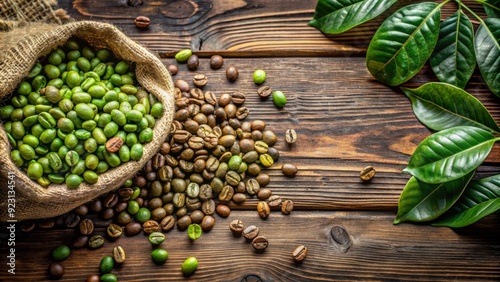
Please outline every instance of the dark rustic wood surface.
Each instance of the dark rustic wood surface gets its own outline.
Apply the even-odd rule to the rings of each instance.
[[[133,38],[160,56],[166,65],[174,63],[173,54],[181,48],[192,48],[202,57],[199,70],[189,73],[185,65],[179,65],[180,73],[172,78],[190,80],[195,73],[205,73],[210,80],[205,89],[220,95],[238,90],[247,94],[246,106],[250,109],[249,120],[263,119],[279,138],[277,146],[281,154],[280,161],[267,171],[273,179],[269,185],[273,193],[295,201],[295,211],[287,217],[275,210],[267,220],[261,220],[255,210],[257,199],[251,199],[242,205],[231,205],[233,211],[227,220],[216,216],[216,227],[194,242],[190,242],[185,233],[175,230],[168,232],[164,246],[169,252],[169,260],[162,266],[154,265],[150,258],[151,247],[145,236],[123,237],[97,250],[78,249],[63,263],[67,271],[62,281],[83,281],[89,274],[98,273],[99,260],[117,245],[123,246],[128,254],[126,263],[112,271],[123,281],[255,281],[257,276],[263,281],[332,281],[341,280],[500,281],[500,219],[498,215],[490,216],[474,225],[458,230],[415,224],[392,225],[399,196],[409,176],[401,173],[416,146],[430,133],[414,116],[409,101],[398,88],[387,87],[373,80],[365,66],[364,52],[371,36],[386,14],[343,35],[328,37],[306,24],[313,14],[316,1],[146,1],[142,6],[130,7],[125,0],[60,0],[59,4],[76,20],[93,20],[113,23]],[[0,281],[46,281],[50,249],[62,243],[70,243],[76,231],[65,229],[37,230],[33,233],[16,232],[16,276],[7,275],[6,257],[9,250],[3,236],[0,248]],[[256,253],[245,239],[233,237],[228,228],[229,221],[237,218],[260,227],[261,233],[269,239],[270,247],[263,253]],[[250,79],[255,68],[264,68],[268,73],[267,85],[285,92],[289,101],[281,111],[269,100],[261,102],[256,93],[257,86]],[[484,103],[496,119],[500,120],[499,100],[490,93],[476,73],[466,89]],[[240,77],[236,83],[227,83],[223,69],[212,71],[208,65],[208,56],[221,53],[225,58],[225,66],[234,65],[240,70]],[[496,146],[486,162],[477,172],[480,177],[499,173],[500,150]],[[331,238],[330,231],[335,225],[345,228],[353,245],[345,251]],[[187,256],[196,256],[200,263],[197,272],[188,279],[180,274],[180,265]],[[301,243],[309,247],[309,255],[302,264],[295,264],[291,257],[292,250]],[[435,79],[427,65],[407,86],[414,87]],[[360,182],[359,171],[367,165],[373,165],[377,171],[376,177],[369,183]],[[298,166],[300,172],[293,178],[284,177],[279,169],[282,163],[292,163]],[[154,23],[146,30],[138,30],[132,20],[139,15],[149,16]],[[299,137],[296,145],[288,146],[284,140],[284,130],[294,127]],[[451,3],[444,7],[443,16],[449,15],[455,4]],[[104,234],[104,228],[97,228],[96,234]]]

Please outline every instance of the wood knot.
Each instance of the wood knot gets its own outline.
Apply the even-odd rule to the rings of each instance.
[[[259,276],[255,275],[248,275],[244,277],[243,277],[241,281],[242,282],[263,282],[263,281]]]
[[[182,1],[175,1],[168,4],[168,5],[161,9],[161,13],[166,17],[176,19],[183,19],[188,18],[194,15],[198,9],[198,5],[194,2],[181,0]]]

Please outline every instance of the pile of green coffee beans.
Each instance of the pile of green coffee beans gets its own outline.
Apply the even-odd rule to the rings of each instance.
[[[138,85],[132,63],[116,59],[109,49],[94,49],[85,43],[71,38],[65,45],[54,50],[35,65],[29,74],[20,84],[8,104],[0,108],[0,118],[4,121],[3,125],[12,146],[11,157],[15,164],[25,170],[30,178],[45,187],[52,183],[61,184],[65,183],[69,189],[77,188],[82,181],[94,185],[98,180],[98,175],[131,160],[136,161],[140,160],[143,154],[143,144],[151,141],[156,118],[162,116],[164,111],[162,103],[158,102],[157,98]]]

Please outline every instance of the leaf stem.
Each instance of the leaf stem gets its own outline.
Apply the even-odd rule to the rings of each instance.
[[[484,23],[483,19],[479,16],[466,5],[463,3],[461,2],[463,1],[458,0],[457,2],[460,6],[461,7],[462,7],[473,15],[480,23],[480,24],[484,25]]]

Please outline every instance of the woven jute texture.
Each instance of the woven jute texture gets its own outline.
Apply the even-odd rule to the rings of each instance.
[[[170,74],[160,59],[142,46],[132,40],[112,25],[106,23],[87,21],[81,21],[61,25],[36,23],[26,25],[8,32],[0,32],[0,91],[0,100],[5,102],[41,56],[45,56],[57,47],[63,45],[69,38],[74,37],[84,40],[96,48],[109,48],[116,57],[135,63],[136,78],[143,87],[158,98],[164,106],[165,111],[163,116],[156,121],[153,141],[144,145],[144,154],[140,161],[131,161],[99,175],[99,181],[93,185],[82,183],[77,189],[71,190],[64,185],[51,184],[47,187],[42,187],[32,180],[11,161],[10,154],[11,146],[3,127],[0,127],[0,221],[11,219],[21,220],[52,217],[66,213],[74,208],[118,187],[125,181],[135,175],[143,166],[158,150],[162,142],[167,139],[171,126],[175,109],[174,98],[174,88]],[[15,217],[11,218],[8,212],[9,205],[15,198]],[[11,191],[10,187],[14,187],[15,195]]]

